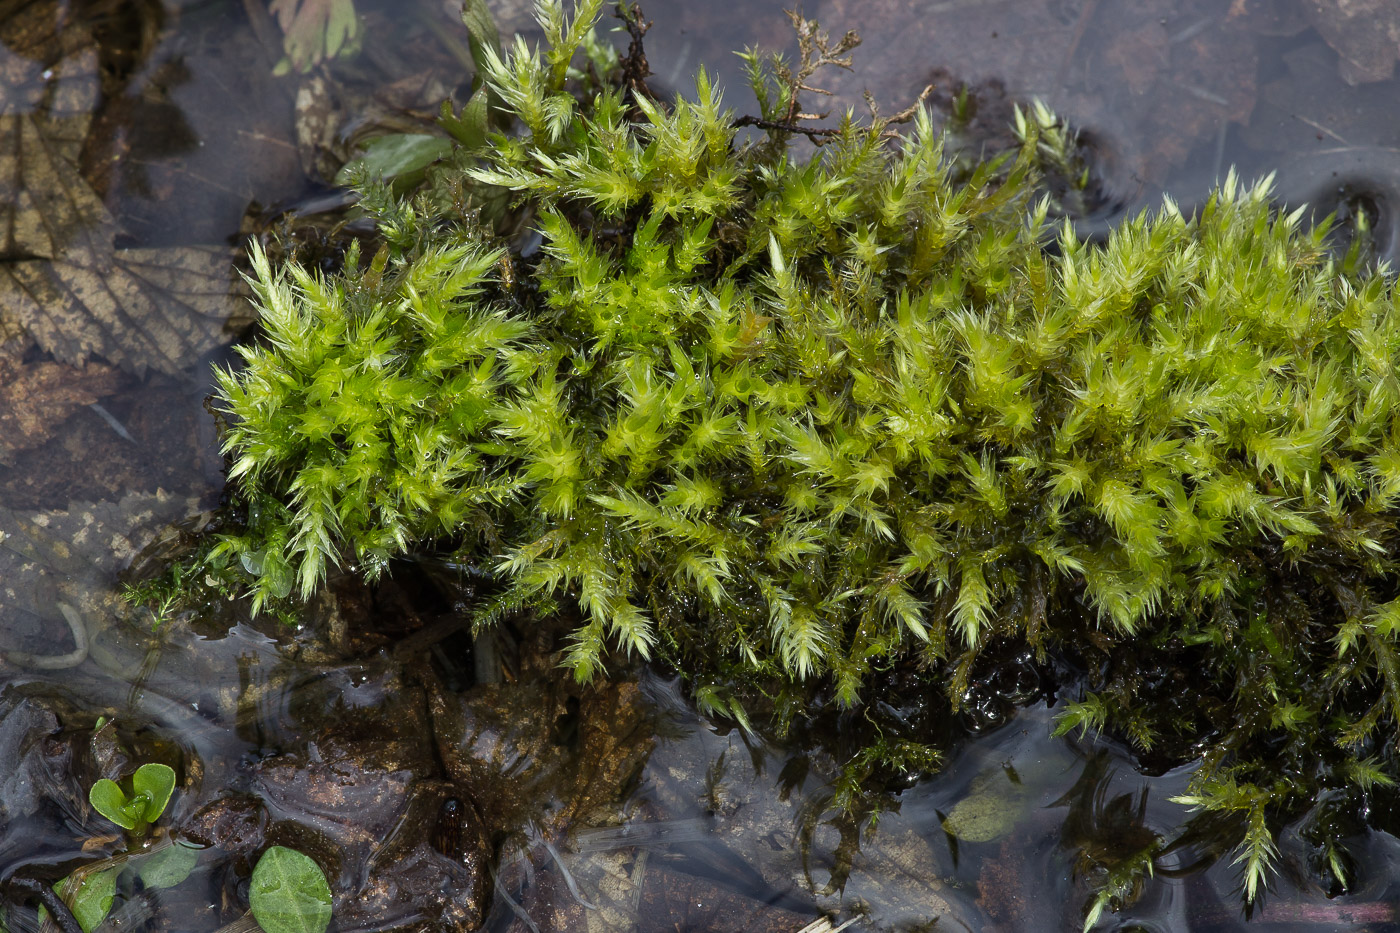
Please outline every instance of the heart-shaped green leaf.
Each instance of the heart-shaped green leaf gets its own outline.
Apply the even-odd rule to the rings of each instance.
[[[166,765],[155,763],[147,763],[138,768],[133,778],[133,788],[135,796],[144,796],[146,800],[144,819],[148,822],[153,822],[162,814],[168,803],[173,792],[176,777],[173,769]]]
[[[121,865],[85,876],[71,896],[65,896],[65,890],[75,883],[71,877],[65,878],[54,884],[54,889],[69,906],[84,933],[90,933],[101,924],[110,910],[114,899],[117,877],[121,870]],[[47,912],[41,910],[41,921]]]
[[[362,165],[370,177],[388,180],[411,175],[433,162],[450,154],[452,147],[450,140],[438,135],[403,133],[377,137],[366,144],[362,155],[340,170],[335,181],[340,184],[347,184],[351,174],[351,165]]]
[[[113,822],[127,830],[135,830],[137,814],[132,812],[131,802],[116,783],[108,779],[100,779],[90,788],[89,799],[94,809]]]
[[[323,933],[331,919],[331,892],[321,869],[310,857],[287,847],[272,846],[263,855],[253,870],[249,897],[252,914],[266,933]]]
[[[179,884],[190,874],[198,859],[198,850],[186,844],[176,842],[141,859],[137,868],[138,875],[146,888],[169,888]]]

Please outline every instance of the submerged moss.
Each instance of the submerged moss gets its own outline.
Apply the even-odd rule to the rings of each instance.
[[[703,72],[693,98],[661,103],[630,77],[581,89],[569,71],[601,6],[589,0],[569,22],[558,3],[546,3],[547,49],[482,50],[488,88],[523,129],[460,152],[414,201],[367,188],[385,246],[331,277],[253,257],[265,341],[242,349],[245,367],[219,373],[232,478],[249,514],[245,531],[221,537],[207,566],[243,569],[259,606],[314,594],[334,565],[379,574],[393,557],[442,548],[493,574],[497,593],[478,608],[480,624],[524,608],[576,604],[582,618],[564,662],[582,679],[596,675],[612,651],[792,683],[821,681],[841,705],[857,705],[872,674],[912,660],[956,703],[986,646],[1015,639],[1099,671],[1062,725],[1118,730],[1146,749],[1163,740],[1206,757],[1187,802],[1238,821],[1249,896],[1263,880],[1278,822],[1327,784],[1361,796],[1396,774],[1390,733],[1400,725],[1396,521],[1400,482],[1400,323],[1389,278],[1348,269],[1326,250],[1326,232],[1272,209],[1267,186],[1228,181],[1194,217],[1168,202],[1094,244],[1079,241],[1038,186],[1038,166],[1064,158],[1064,129],[1040,109],[1020,119],[1020,152],[964,171],[949,156],[926,110],[903,136],[846,118],[806,160],[788,147],[812,65],[841,55],[806,23],[803,61],[787,66],[749,54],[764,136],[744,138]],[[528,257],[513,256],[459,211],[463,193],[492,204],[509,190],[541,240]],[[724,686],[700,681],[696,693],[714,708],[743,712]]]

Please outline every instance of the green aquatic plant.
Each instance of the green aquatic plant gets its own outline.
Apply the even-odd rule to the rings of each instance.
[[[95,782],[88,795],[95,810],[131,833],[142,845],[80,867],[53,885],[54,891],[68,907],[84,933],[90,933],[104,923],[119,893],[127,897],[135,884],[148,891],[175,887],[186,880],[199,860],[199,848],[162,829],[153,841],[146,840],[148,826],[161,816],[174,790],[175,771],[162,763],[144,763],[131,778],[132,791],[129,795],[115,782],[105,779]],[[266,933],[323,933],[332,915],[332,897],[323,872],[314,860],[299,851],[280,846],[269,846],[254,865],[249,887],[249,915]]]
[[[137,835],[144,835],[146,828],[164,812],[175,787],[175,771],[167,765],[159,763],[145,763],[136,770],[131,779],[132,791],[129,795],[114,781],[104,778],[94,783],[89,792],[89,800],[95,810],[121,827]]]
[[[1013,639],[1095,670],[1063,724],[1119,732],[1139,745],[1208,749],[1186,802],[1239,821],[1248,896],[1258,893],[1281,821],[1333,778],[1359,796],[1396,772],[1390,733],[1400,725],[1396,520],[1400,483],[1400,328],[1390,278],[1328,252],[1328,228],[1274,210],[1267,185],[1230,179],[1191,217],[1170,203],[1126,221],[1100,244],[1081,241],[1037,182],[1041,165],[1065,170],[1070,134],[1042,107],[1018,115],[1019,151],[958,169],[927,109],[913,110],[905,134],[877,116],[813,131],[797,102],[819,64],[842,64],[849,39],[834,43],[800,19],[800,62],[746,55],[761,115],[737,121],[703,71],[692,99],[656,100],[628,62],[604,61],[590,33],[602,2],[585,0],[569,18],[560,2],[543,2],[544,48],[479,46],[488,90],[519,128],[455,150],[411,199],[366,183],[362,207],[377,220],[381,245],[367,263],[355,248],[333,276],[252,257],[263,336],[218,376],[231,480],[244,508],[242,529],[224,532],[204,560],[209,573],[245,574],[257,609],[312,597],[333,567],[377,577],[398,557],[438,549],[488,573],[495,587],[477,608],[479,626],[511,613],[573,604],[582,619],[562,662],[584,680],[626,654],[787,684],[821,681],[839,705],[856,705],[873,674],[914,662],[956,705],[987,646]],[[495,238],[479,209],[506,191],[538,239],[523,255]],[[706,683],[701,695],[733,708],[729,686]],[[821,145],[807,158],[789,144],[800,134]]]
[[[137,768],[126,783],[130,788],[129,792],[118,782],[104,778],[94,782],[89,791],[89,801],[95,811],[128,832],[128,839],[139,844],[129,851],[79,867],[53,885],[54,891],[69,908],[84,933],[89,933],[101,925],[111,910],[120,884],[136,877],[148,889],[173,887],[187,878],[199,857],[194,849],[174,839],[162,830],[154,843],[147,839],[152,824],[162,816],[174,792],[176,781],[175,770],[163,763],[147,762]]]
[[[249,891],[250,911],[258,926],[267,933],[323,933],[332,918],[332,895],[323,872],[315,861],[301,852],[282,846],[270,846],[260,857],[252,872]]]

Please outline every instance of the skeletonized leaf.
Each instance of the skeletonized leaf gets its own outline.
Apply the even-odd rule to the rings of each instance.
[[[5,239],[0,242],[0,256],[12,259],[55,258],[66,255],[94,255],[109,251],[116,227],[101,200],[80,175],[75,164],[64,154],[65,142],[46,136],[41,123],[28,115],[8,115],[0,118],[0,206],[0,219]]]
[[[61,4],[42,0],[19,0],[5,3],[0,13],[0,114],[45,112],[54,116],[86,117],[95,103],[98,87],[96,45],[83,19],[75,16]]]
[[[71,247],[89,253],[93,245],[110,243],[112,223],[105,207],[75,169],[98,93],[98,63],[91,35],[81,28],[61,28],[57,18],[63,13],[55,4],[29,3],[8,4],[0,20],[0,259],[50,258]],[[0,340],[17,343],[24,327],[7,303],[0,302]]]
[[[149,369],[175,373],[220,342],[225,323],[237,306],[230,293],[233,252],[223,247],[188,247],[167,249],[135,249],[77,255],[49,262],[38,260],[0,264],[0,304],[19,320],[41,347],[66,363],[81,364],[96,354],[139,376]]]
[[[68,250],[107,246],[110,241],[112,221],[101,201],[77,172],[76,166],[98,94],[98,64],[96,48],[86,30],[74,28],[59,29],[57,5],[32,3],[5,13],[0,28],[0,231],[0,256],[8,258],[52,257]]]
[[[40,346],[65,363],[80,364],[97,355],[131,372],[178,371],[216,344],[233,306],[229,298],[231,252],[223,248],[190,248],[166,251],[113,249],[118,226],[100,198],[79,172],[78,161],[98,91],[98,61],[90,35],[76,28],[61,29],[59,4],[26,3],[0,16],[0,148],[0,335],[22,326]]]

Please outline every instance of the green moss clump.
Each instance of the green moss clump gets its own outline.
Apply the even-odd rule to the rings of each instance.
[[[767,135],[743,139],[703,72],[694,99],[665,104],[613,83],[580,96],[568,70],[601,5],[589,0],[567,25],[558,3],[544,59],[519,44],[505,56],[486,53],[488,86],[524,129],[459,155],[444,186],[513,191],[543,242],[516,262],[438,199],[399,202],[370,189],[386,246],[363,268],[355,256],[337,277],[254,262],[266,341],[242,349],[246,367],[219,374],[233,478],[251,513],[247,533],[225,536],[211,560],[240,559],[258,604],[313,592],[333,564],[378,573],[392,557],[441,546],[492,572],[500,586],[482,618],[516,607],[572,600],[582,615],[565,663],[582,679],[596,674],[612,649],[642,657],[705,658],[792,681],[824,677],[841,703],[856,704],[872,670],[915,656],[958,697],[980,650],[1000,637],[1096,656],[1122,644],[1202,665],[1198,690],[1225,708],[1141,709],[1132,677],[1119,677],[1072,708],[1065,726],[1124,727],[1145,747],[1165,734],[1216,736],[1191,802],[1237,813],[1250,834],[1250,892],[1269,854],[1268,812],[1320,779],[1258,785],[1248,749],[1283,740],[1371,786],[1394,767],[1355,770],[1380,724],[1400,725],[1400,612],[1394,544],[1400,481],[1400,318],[1386,277],[1348,275],[1325,249],[1325,232],[1273,211],[1266,187],[1227,182],[1193,218],[1169,204],[1125,223],[1101,245],[1079,242],[1035,187],[1043,134],[1060,130],[1043,111],[1022,119],[1020,152],[960,173],[923,110],[905,136],[845,119],[805,161],[788,148],[803,69],[831,51],[809,31],[800,68],[748,57]]]

